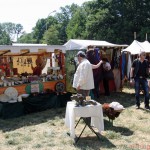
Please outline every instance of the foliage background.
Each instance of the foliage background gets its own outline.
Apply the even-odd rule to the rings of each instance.
[[[150,28],[149,30],[150,22],[150,0],[129,0],[131,1],[125,0],[94,0],[92,1],[86,2],[79,6],[75,4],[64,6],[66,7],[60,7],[60,11],[53,16],[49,16],[44,19],[44,18],[37,20],[36,24],[31,33],[25,33],[21,24],[7,23],[0,23],[0,44],[2,45],[7,44],[11,44],[14,40],[14,36],[18,37],[17,38],[17,42],[24,43],[46,43],[50,45],[61,45],[65,43],[70,39],[78,39],[101,40],[105,40],[113,43],[122,44],[129,44],[133,41],[134,37],[134,32],[136,32],[136,39],[140,41],[144,41],[146,36],[150,34]],[[150,40],[149,36],[147,40]]]

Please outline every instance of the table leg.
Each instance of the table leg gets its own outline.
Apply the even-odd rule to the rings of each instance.
[[[80,116],[80,118],[77,123],[75,127],[76,128],[82,118]]]
[[[82,118],[87,126],[91,129],[92,132],[95,133],[98,138],[99,140],[100,138],[97,132],[95,132],[95,131],[88,122],[88,119],[90,118]]]
[[[85,125],[79,136],[78,136],[76,141],[74,142],[77,143],[81,136],[87,125],[85,123]]]
[[[89,118],[87,118],[81,117],[77,123],[75,127],[76,128],[82,118],[83,120],[85,124],[85,125],[79,136],[78,136],[76,141],[74,142],[77,143],[78,142],[80,138],[86,127],[87,125],[89,127],[92,132],[96,134],[97,137],[100,141],[100,138],[97,132],[95,132],[93,128],[90,126],[89,122]],[[91,118],[90,117],[90,119],[91,119]]]

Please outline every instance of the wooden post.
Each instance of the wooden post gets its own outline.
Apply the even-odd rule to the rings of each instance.
[[[136,40],[136,32],[134,32],[134,40]]]
[[[146,34],[146,42],[147,40],[147,32]]]

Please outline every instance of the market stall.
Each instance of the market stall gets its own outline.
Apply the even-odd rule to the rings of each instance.
[[[0,94],[3,94],[8,87],[13,87],[18,91],[18,95],[28,93],[37,92],[39,89],[39,82],[43,84],[43,92],[48,89],[51,90],[58,92],[64,92],[65,90],[65,80],[64,59],[64,53],[65,47],[60,45],[54,45],[32,44],[13,44],[15,45],[7,46],[0,46]],[[37,86],[32,86],[33,84],[37,84]],[[30,86],[32,88],[26,88]],[[31,89],[28,92],[27,89]]]
[[[93,47],[94,48],[98,48],[99,50],[98,54],[100,55],[100,59],[105,58],[107,58],[111,64],[113,69],[114,76],[114,80],[110,80],[109,83],[110,91],[120,91],[121,87],[121,49],[127,47],[127,45],[125,45],[113,44],[106,41],[88,40],[81,40],[75,39],[71,39],[66,43],[64,45],[66,48],[66,87],[67,91],[71,92],[75,92],[75,91],[72,87],[73,76],[77,67],[77,58],[75,57],[78,51],[81,50],[87,52],[89,46]],[[100,86],[99,88],[101,93],[104,93],[103,83],[104,82],[100,81]]]
[[[64,64],[65,66],[65,47],[60,45],[31,44],[16,44],[9,46],[0,46],[0,118],[6,119],[9,118],[18,117],[29,113],[36,112],[44,110],[51,108],[65,107],[67,103],[70,99],[71,93],[66,92],[66,88],[65,69]]]

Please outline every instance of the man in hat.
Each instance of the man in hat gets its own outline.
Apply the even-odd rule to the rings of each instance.
[[[84,96],[89,96],[90,90],[93,89],[94,89],[94,83],[93,74],[93,70],[91,69],[95,69],[99,67],[100,67],[100,66],[103,62],[101,61],[96,65],[91,64],[86,58],[86,54],[82,51],[79,51],[76,56],[77,56],[79,64],[76,71],[74,75],[73,83],[73,87],[76,89],[78,94],[82,94]]]
[[[134,87],[135,85],[135,92],[136,104],[136,108],[139,109],[140,107],[140,101],[139,96],[140,92],[140,88],[141,86],[144,91],[145,99],[144,103],[145,105],[145,109],[150,109],[149,104],[149,88],[147,78],[149,75],[149,67],[148,60],[145,59],[146,55],[145,51],[140,51],[139,56],[140,57],[134,60],[131,68],[130,77],[131,78],[130,83],[133,83],[133,79],[135,83]]]

